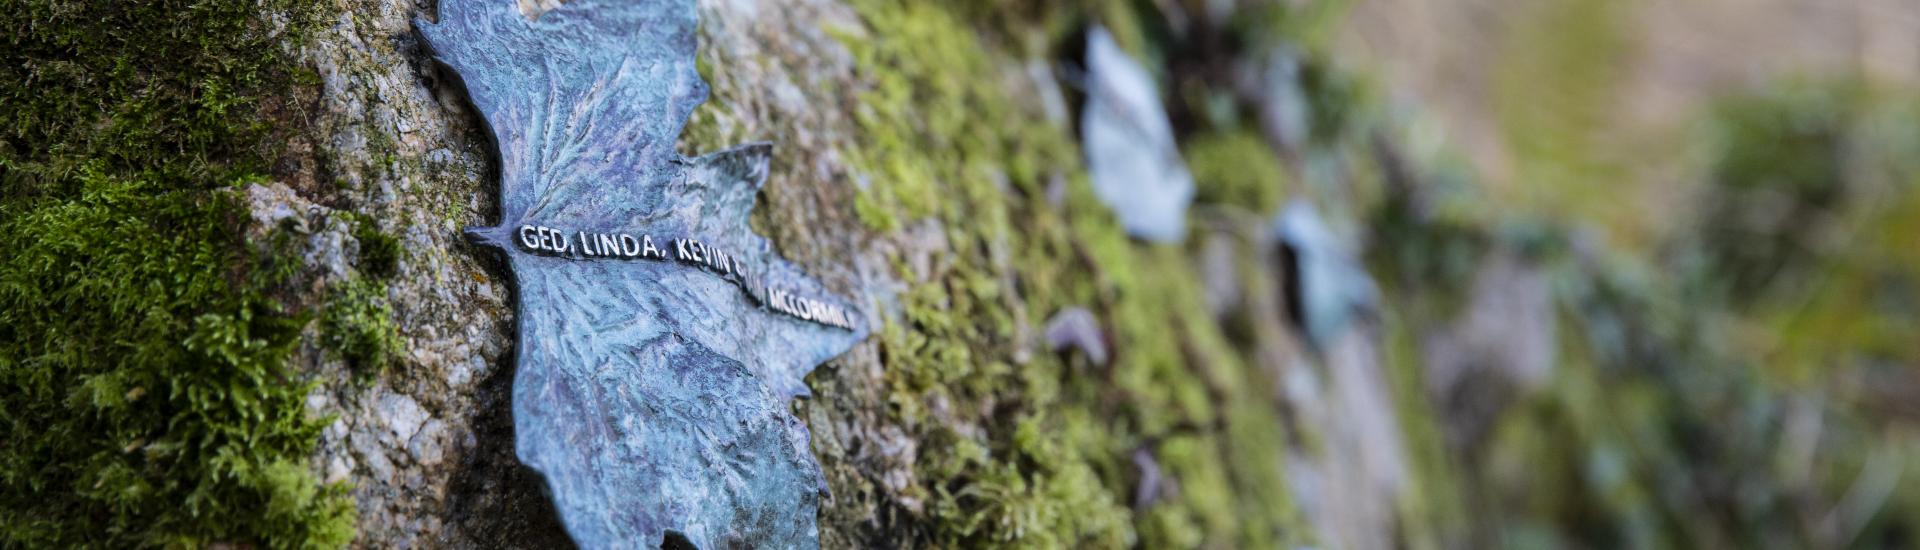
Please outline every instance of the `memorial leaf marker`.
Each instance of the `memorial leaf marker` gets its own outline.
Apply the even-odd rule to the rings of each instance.
[[[467,230],[473,240],[503,250],[516,286],[518,344],[513,406],[517,456],[542,476],[568,534],[584,548],[658,547],[668,535],[700,547],[817,547],[816,511],[825,483],[810,452],[807,431],[788,410],[790,399],[808,393],[802,379],[812,368],[852,347],[868,330],[857,309],[775,254],[766,240],[750,232],[747,218],[772,156],[770,144],[751,144],[688,159],[673,147],[691,111],[708,93],[694,63],[696,13],[692,1],[573,0],[529,20],[511,0],[441,0],[438,22],[415,22],[435,57],[457,74],[496,142],[500,167],[501,224]]]

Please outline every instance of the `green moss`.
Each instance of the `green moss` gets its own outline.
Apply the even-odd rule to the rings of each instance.
[[[1268,547],[1305,539],[1277,469],[1285,438],[1270,401],[1253,388],[1272,387],[1250,372],[1205,311],[1197,278],[1177,249],[1134,244],[1090,191],[1070,135],[1009,95],[998,76],[1013,54],[983,38],[1005,29],[979,31],[940,3],[853,1],[873,33],[846,35],[864,83],[856,109],[859,145],[845,155],[868,184],[855,201],[861,220],[878,232],[936,222],[951,249],[922,274],[893,257],[900,279],[917,282],[899,297],[901,317],[879,331],[891,417],[920,442],[915,485],[900,490],[899,499],[930,503],[917,522],[933,546],[1148,547]],[[1107,327],[1116,355],[1112,365],[1089,365],[1079,356],[1051,354],[1033,339],[1040,323],[1065,306],[1092,308]],[[1173,489],[1138,511],[1128,506],[1143,475],[1133,458],[1138,451],[1155,457]],[[1065,180],[1068,193],[1061,204],[1047,200],[1049,184]]]
[[[678,139],[677,144],[682,153],[688,155],[702,155],[740,143],[740,129],[733,119],[724,118],[724,110],[715,107],[732,104],[732,98],[725,96],[731,89],[716,82],[713,71],[714,60],[708,58],[712,52],[703,48],[696,58],[696,69],[703,81],[713,85],[706,106],[694,110]]]
[[[10,249],[0,257],[0,388],[0,502],[0,546],[205,546],[221,542],[283,547],[341,547],[351,538],[352,506],[341,485],[322,485],[304,466],[323,423],[304,412],[303,400],[311,385],[293,379],[285,364],[301,324],[267,293],[294,268],[281,252],[262,254],[241,238],[246,213],[233,190],[258,180],[275,155],[271,124],[281,112],[290,68],[278,52],[310,18],[304,3],[268,2],[13,2],[0,18],[0,139],[0,238]]]
[[[367,278],[355,278],[331,287],[320,318],[321,340],[327,349],[348,362],[363,375],[375,375],[387,366],[402,345],[387,299],[387,286],[383,281]]]
[[[382,232],[370,218],[363,216],[354,216],[352,224],[352,234],[358,246],[358,256],[357,269],[364,275],[384,279],[393,276],[400,258],[401,250],[399,239],[395,236]]]
[[[372,219],[363,215],[347,214],[357,249],[356,271],[347,280],[333,283],[320,307],[319,323],[321,344],[330,352],[347,362],[365,380],[384,371],[401,350],[404,343],[392,318],[392,307],[387,298],[388,288],[386,281],[395,273],[401,252],[398,238],[380,231]]]
[[[1194,177],[1197,202],[1239,206],[1261,216],[1278,210],[1287,176],[1270,145],[1256,133],[1245,131],[1203,134],[1190,141],[1183,153]]]

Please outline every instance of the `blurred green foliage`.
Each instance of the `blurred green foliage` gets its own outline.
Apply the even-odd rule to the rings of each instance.
[[[1645,246],[1653,236],[1648,234],[1635,167],[1648,166],[1657,155],[1625,148],[1633,142],[1622,137],[1625,129],[1618,92],[1629,73],[1628,63],[1634,53],[1630,3],[1601,0],[1547,0],[1520,7],[1511,33],[1489,56],[1493,64],[1493,113],[1513,166],[1510,183],[1491,195],[1494,200],[1544,216],[1600,224],[1616,242],[1632,247]]]
[[[1415,540],[1445,547],[1912,547],[1919,518],[1913,426],[1920,329],[1920,197],[1920,93],[1839,73],[1757,85],[1707,102],[1683,144],[1628,125],[1619,82],[1631,75],[1633,3],[1557,0],[1527,6],[1496,53],[1496,115],[1516,173],[1482,193],[1439,185],[1447,171],[1416,167],[1416,197],[1391,194],[1368,210],[1372,262],[1387,286],[1397,393],[1420,463]],[[1456,322],[1467,275],[1490,254],[1516,252],[1552,275],[1561,337],[1552,384],[1499,410],[1492,438],[1474,449],[1450,448],[1437,434],[1450,419],[1424,394],[1422,339]],[[1472,204],[1481,207],[1434,209],[1433,204]]]
[[[1676,245],[1677,254],[1693,262],[1691,287],[1741,314],[1735,335],[1747,355],[1794,383],[1814,383],[1862,364],[1914,364],[1920,361],[1920,342],[1912,337],[1920,327],[1920,305],[1914,298],[1920,273],[1920,145],[1920,95],[1875,89],[1864,82],[1813,83],[1791,82],[1764,91],[1731,97],[1717,105],[1712,115],[1715,153],[1707,170],[1708,194],[1697,236]]]
[[[1466,218],[1432,216],[1403,200],[1387,200],[1373,209],[1374,255],[1395,311],[1393,363],[1420,467],[1419,539],[1441,546],[1570,547],[1910,547],[1920,518],[1910,473],[1920,462],[1910,425],[1913,375],[1920,304],[1910,298],[1920,259],[1919,216],[1915,94],[1842,82],[1796,82],[1719,99],[1703,115],[1714,146],[1703,164],[1697,223],[1676,225],[1656,257],[1598,246],[1565,221],[1524,223],[1518,215],[1490,207]],[[1432,433],[1455,418],[1436,408],[1420,390],[1426,372],[1416,340],[1453,322],[1464,288],[1449,265],[1475,265],[1496,250],[1517,251],[1551,274],[1562,337],[1552,383],[1496,413],[1494,435],[1474,449],[1452,448]]]
[[[1864,191],[1849,175],[1849,155],[1864,100],[1858,87],[1799,85],[1721,101],[1711,119],[1715,146],[1707,176],[1710,196],[1702,222],[1700,247],[1713,280],[1700,282],[1720,286],[1719,295],[1751,297],[1794,273],[1820,269],[1829,249],[1840,248],[1821,244],[1831,219],[1842,214],[1847,200]]]

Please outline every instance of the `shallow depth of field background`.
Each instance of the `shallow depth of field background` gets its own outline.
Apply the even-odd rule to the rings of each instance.
[[[1374,92],[1416,120],[1414,134],[1431,136],[1470,190],[1441,208],[1461,217],[1563,226],[1604,254],[1581,269],[1629,272],[1622,287],[1645,291],[1630,329],[1604,329],[1606,315],[1561,303],[1561,334],[1583,339],[1594,364],[1562,352],[1546,389],[1493,422],[1486,446],[1444,460],[1471,473],[1454,490],[1474,504],[1466,510],[1431,510],[1433,519],[1520,545],[1815,547],[1912,545],[1920,512],[1920,274],[1920,9],[1920,4],[1895,0],[1628,1],[1580,0],[1357,0],[1334,38],[1333,56],[1370,74]],[[1640,330],[1662,345],[1610,338]]]

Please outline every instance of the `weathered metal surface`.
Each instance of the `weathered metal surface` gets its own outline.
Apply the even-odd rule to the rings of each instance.
[[[438,23],[415,22],[437,59],[457,73],[497,142],[501,180],[501,225],[468,230],[475,240],[504,250],[517,287],[518,361],[513,393],[516,454],[544,477],[562,521],[573,539],[585,548],[657,547],[670,532],[700,547],[817,547],[816,508],[824,486],[804,426],[788,412],[788,400],[808,393],[802,379],[812,368],[853,346],[868,330],[856,309],[774,254],[767,241],[751,232],[746,219],[767,170],[771,146],[756,143],[696,158],[683,158],[673,146],[689,115],[708,93],[694,66],[696,13],[692,1],[573,0],[529,19],[512,0],[441,0]]]

